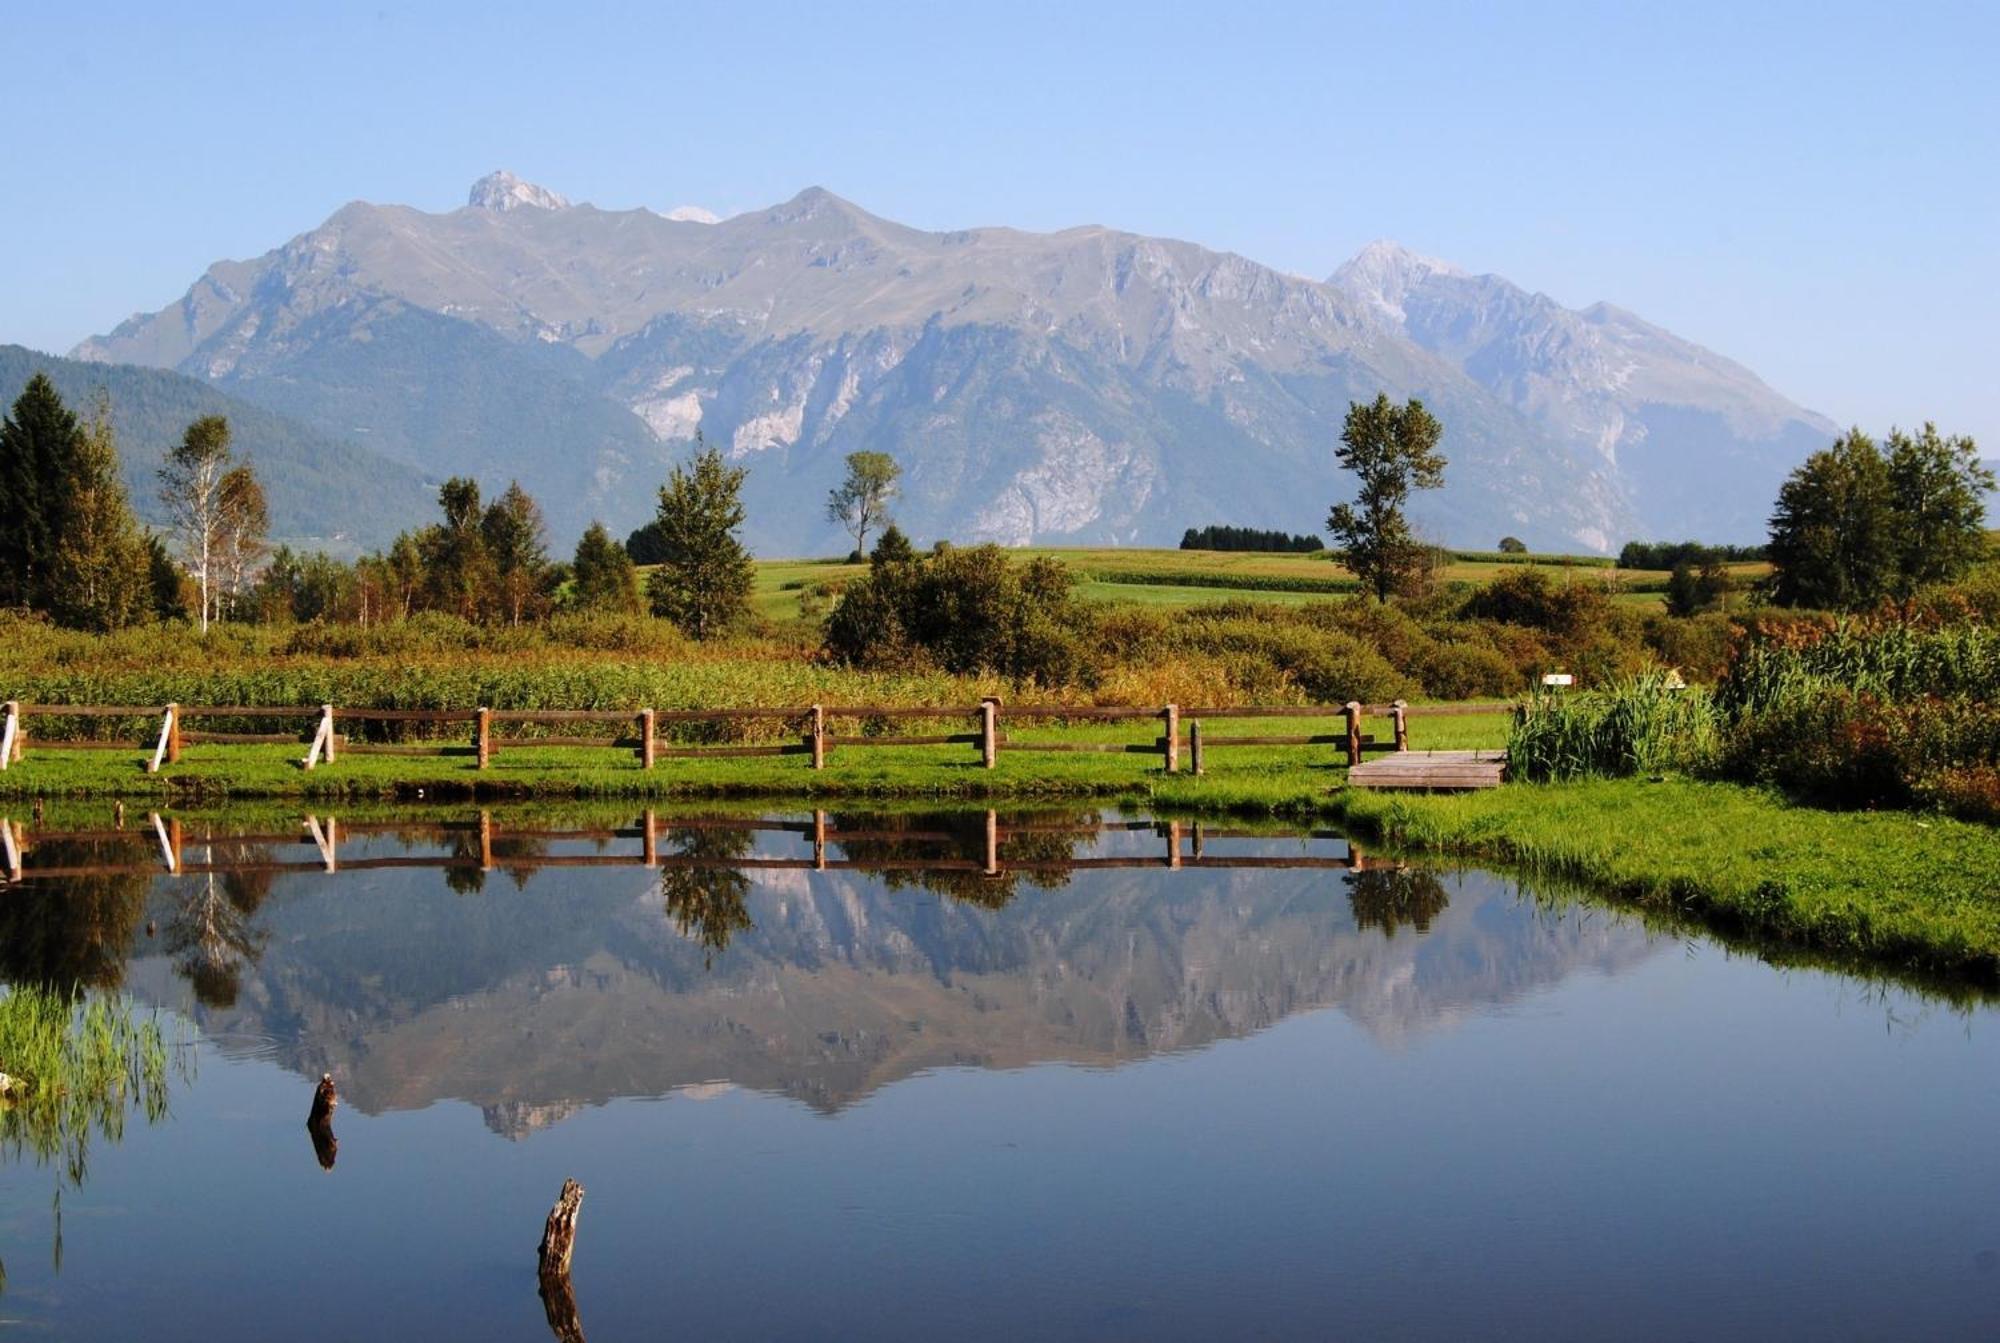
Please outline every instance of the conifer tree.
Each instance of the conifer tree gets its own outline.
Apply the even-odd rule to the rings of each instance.
[[[571,604],[578,610],[636,614],[640,605],[635,566],[627,553],[600,522],[593,521],[578,543],[572,563]]]
[[[45,374],[36,373],[0,423],[0,565],[0,603],[47,610],[58,541],[66,527],[67,479],[78,450],[81,427]]]
[[[145,620],[150,614],[149,555],[131,511],[120,475],[119,456],[107,399],[100,399],[89,421],[79,431],[63,485],[65,522],[57,540],[50,577],[49,608],[59,624],[105,632]]]
[[[746,515],[739,498],[746,471],[725,466],[719,450],[705,446],[698,433],[695,458],[688,467],[676,466],[661,491],[657,523],[664,558],[648,579],[647,591],[652,613],[669,619],[694,638],[706,639],[747,615],[753,576],[751,559],[736,534]]]
[[[546,531],[539,506],[515,480],[484,514],[480,529],[493,575],[495,603],[510,623],[518,625],[525,615],[536,614],[547,568]]]

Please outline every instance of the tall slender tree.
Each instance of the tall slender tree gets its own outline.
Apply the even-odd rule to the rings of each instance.
[[[119,455],[107,398],[101,397],[79,432],[64,487],[66,520],[56,545],[50,583],[50,608],[59,624],[104,632],[141,621],[151,615],[147,546],[132,514],[120,474]]]
[[[539,505],[514,480],[481,518],[481,534],[493,572],[495,603],[510,623],[518,625],[524,616],[538,613],[544,578],[548,569],[545,526]]]
[[[249,466],[239,464],[225,473],[219,484],[218,526],[214,557],[218,576],[217,612],[231,614],[270,550],[267,544],[269,526],[268,507],[262,486]]]
[[[857,554],[867,554],[866,536],[889,521],[888,506],[898,494],[901,468],[891,456],[883,452],[858,451],[846,455],[845,462],[847,474],[842,484],[830,492],[827,509],[829,519],[839,523],[855,538]]]
[[[440,487],[439,501],[445,516],[442,525],[425,528],[416,541],[423,577],[423,604],[430,609],[447,611],[469,620],[477,618],[491,582],[492,567],[481,525],[480,491],[475,479],[454,476]]]
[[[1334,506],[1326,525],[1343,553],[1343,562],[1382,603],[1399,590],[1423,580],[1428,549],[1412,532],[1404,512],[1411,490],[1442,487],[1446,458],[1436,450],[1444,429],[1417,398],[1398,406],[1382,393],[1370,404],[1350,403],[1336,460],[1360,479],[1358,497],[1354,503]]]
[[[704,444],[698,432],[695,457],[687,467],[675,466],[660,493],[657,523],[663,558],[648,580],[647,591],[652,613],[669,619],[697,640],[711,637],[747,614],[753,575],[751,558],[736,534],[746,515],[740,497],[746,471],[726,466],[719,451]]]
[[[65,406],[53,383],[42,373],[33,375],[0,425],[0,603],[46,609],[58,541],[66,526],[67,483],[82,431],[76,415]]]
[[[189,424],[180,443],[171,450],[159,471],[160,499],[168,511],[181,560],[199,588],[199,625],[204,633],[209,627],[216,589],[218,549],[224,517],[222,482],[231,465],[230,430],[226,417],[207,415]]]

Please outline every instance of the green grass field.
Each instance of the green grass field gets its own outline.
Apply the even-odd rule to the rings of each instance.
[[[1354,576],[1326,555],[1110,548],[1029,548],[1011,552],[1019,558],[1045,557],[1060,560],[1079,576],[1078,595],[1089,601],[1172,608],[1241,599],[1289,606],[1355,592]],[[1481,584],[1529,566],[1554,576],[1604,584],[1618,604],[1657,609],[1670,576],[1665,570],[1621,570],[1601,556],[1508,555],[1459,552],[1440,576],[1447,583]],[[867,571],[865,567],[836,560],[781,559],[758,562],[753,600],[759,615],[780,626],[800,620],[800,590],[821,584],[836,586]],[[1740,583],[1747,585],[1769,573],[1767,564],[1747,563],[1727,566]]]

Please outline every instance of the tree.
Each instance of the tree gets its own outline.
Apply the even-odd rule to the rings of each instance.
[[[181,443],[171,450],[159,471],[160,497],[169,514],[183,563],[197,584],[200,603],[199,625],[205,633],[209,626],[217,568],[216,552],[223,519],[222,480],[230,469],[230,429],[224,416],[200,417],[186,428]]]
[[[146,572],[146,587],[152,615],[161,621],[185,619],[188,615],[185,575],[175,562],[164,541],[157,534],[149,533],[144,538]]]
[[[80,430],[64,484],[66,520],[57,541],[50,574],[49,609],[62,625],[104,632],[145,620],[150,615],[149,554],[130,508],[120,475],[119,456],[107,399],[100,399],[89,421]]]
[[[478,617],[484,596],[492,586],[492,566],[482,527],[480,491],[475,479],[453,476],[440,487],[439,502],[445,516],[442,525],[425,528],[415,542],[423,578],[423,603],[431,609],[447,611],[470,621]]]
[[[1980,461],[1974,441],[1968,436],[1943,437],[1928,421],[1915,437],[1892,429],[1888,441],[1887,466],[1894,521],[1892,540],[1895,557],[1895,595],[1906,597],[1925,584],[1951,582],[1964,575],[1985,556],[1985,493],[1996,488],[1995,474]]]
[[[578,610],[636,614],[640,606],[635,566],[627,553],[599,522],[593,521],[578,543],[572,563],[571,604]]]
[[[1426,548],[1413,536],[1403,511],[1411,490],[1441,488],[1446,459],[1436,450],[1443,428],[1418,399],[1399,406],[1380,394],[1372,404],[1350,403],[1336,460],[1360,479],[1360,489],[1356,503],[1335,505],[1326,524],[1341,550],[1343,562],[1381,602],[1422,575]]]
[[[1498,551],[1503,554],[1528,554],[1528,547],[1524,542],[1510,535],[1502,538],[1498,544]]]
[[[696,454],[688,467],[676,466],[660,492],[657,523],[663,558],[648,579],[647,592],[652,613],[669,619],[695,639],[706,639],[748,613],[753,574],[751,559],[736,534],[746,515],[740,497],[746,471],[725,466],[720,451],[706,446],[697,431]]]
[[[1848,610],[1873,605],[1891,590],[1895,580],[1894,494],[1888,467],[1872,439],[1856,428],[1844,435],[1831,447],[1811,455],[1782,485],[1770,526],[1771,593],[1780,605]]]
[[[479,528],[492,569],[496,601],[511,623],[516,625],[538,605],[548,564],[545,527],[539,505],[514,481],[496,502],[486,510]]]
[[[1705,561],[1698,570],[1690,561],[1683,559],[1674,566],[1667,585],[1665,604],[1669,614],[1679,617],[1690,617],[1726,604],[1727,595],[1733,588],[1733,581],[1726,567],[1716,560]]]
[[[216,603],[218,617],[227,610],[233,617],[235,604],[247,589],[251,576],[270,552],[266,542],[269,524],[268,509],[264,491],[250,467],[240,464],[225,473],[218,486],[219,507],[215,552],[218,591]]]
[[[66,496],[63,487],[82,432],[75,414],[64,405],[52,382],[44,374],[34,374],[0,425],[0,602],[46,610],[58,540],[64,532]]]
[[[856,554],[865,554],[867,533],[890,521],[886,507],[899,493],[900,466],[887,453],[858,451],[845,456],[847,475],[842,484],[830,492],[827,509],[829,519],[839,523],[856,538]]]
[[[879,567],[886,564],[905,563],[915,559],[914,548],[905,534],[895,524],[890,523],[881,534],[870,557],[871,567]]]

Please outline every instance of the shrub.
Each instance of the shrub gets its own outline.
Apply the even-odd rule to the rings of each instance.
[[[1510,771],[1518,778],[1539,781],[1559,781],[1591,777],[1624,777],[1672,769],[1693,770],[1708,766],[1718,750],[1718,717],[1712,697],[1700,688],[1673,689],[1666,675],[1655,673],[1628,679],[1606,690],[1540,695],[1517,711],[1507,747]]]

